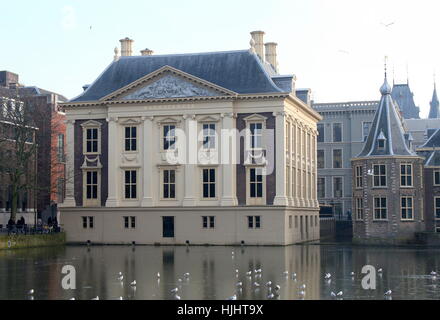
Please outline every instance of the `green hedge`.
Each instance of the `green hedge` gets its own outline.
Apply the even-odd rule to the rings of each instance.
[[[32,248],[39,247],[43,247],[64,245],[66,240],[65,233],[56,233],[54,234],[49,234],[27,235],[4,235],[0,236],[0,250],[11,249]]]

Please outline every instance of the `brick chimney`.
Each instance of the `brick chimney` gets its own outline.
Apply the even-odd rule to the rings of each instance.
[[[8,88],[12,86],[15,87],[18,85],[19,81],[19,75],[8,71],[0,71],[0,86],[3,87],[8,87]]]
[[[154,52],[151,50],[147,48],[145,49],[140,51],[142,56],[149,56],[153,55]]]
[[[262,31],[255,31],[251,32],[252,39],[253,39],[255,44],[254,45],[255,51],[262,61],[266,60],[265,59],[264,50],[264,37],[265,33]]]
[[[267,62],[272,65],[272,66],[277,73],[278,71],[277,52],[277,43],[271,42],[265,44],[265,54],[266,62]]]
[[[132,56],[133,52],[132,47],[134,40],[132,40],[127,37],[124,39],[122,39],[120,40],[121,44],[121,56]]]

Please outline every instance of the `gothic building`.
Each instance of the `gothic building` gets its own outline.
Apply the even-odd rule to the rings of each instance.
[[[285,245],[319,239],[319,208],[316,192],[316,152],[317,122],[322,118],[301,99],[307,100],[307,92],[301,91],[302,99],[296,95],[294,75],[279,75],[275,43],[263,43],[264,31],[252,32],[251,50],[167,55],[153,55],[151,50],[143,50],[141,56],[132,56],[133,39],[122,39],[121,57],[117,48],[114,62],[78,97],[63,104],[67,117],[68,154],[67,159],[68,175],[65,200],[61,214],[68,242],[86,242],[114,244],[132,243],[149,244],[216,244]]]
[[[439,100],[438,99],[436,90],[436,86],[434,83],[434,88],[432,100],[431,99],[430,106],[429,119],[440,118]]]
[[[409,86],[409,82],[403,84],[394,84],[392,89],[391,96],[398,106],[402,114],[404,119],[419,119],[420,108],[415,105],[414,99],[414,95]]]
[[[353,228],[354,240],[358,242],[376,242],[399,243],[413,240],[416,232],[424,231],[423,186],[423,158],[419,156],[412,150],[411,139],[404,127],[402,118],[398,108],[392,98],[392,91],[385,76],[385,81],[380,90],[382,96],[371,127],[368,137],[362,150],[358,156],[352,159],[353,181]]]

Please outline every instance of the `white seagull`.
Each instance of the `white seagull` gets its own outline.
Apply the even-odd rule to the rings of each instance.
[[[234,296],[229,297],[227,300],[237,300],[237,295],[232,295]]]
[[[129,284],[131,285],[129,286],[135,287],[136,285],[136,280],[135,280]]]
[[[378,273],[382,273],[383,271],[382,267],[381,269],[380,267],[378,270]]]
[[[242,282],[238,282],[236,285],[236,287],[241,288],[242,286]]]
[[[336,297],[336,295],[333,291],[330,293],[331,297]]]
[[[341,291],[337,293],[337,295],[338,297],[342,297],[343,296],[343,292]]]
[[[171,290],[171,294],[172,293],[178,294],[176,293],[180,290],[177,288],[175,288]]]
[[[386,291],[384,295],[387,296],[391,296],[392,292],[392,290],[388,290],[387,293]]]
[[[269,280],[266,284],[267,287],[270,287],[272,284],[271,280],[270,282]]]
[[[34,289],[30,289],[28,292],[28,295],[33,295],[34,293]]]
[[[300,286],[300,289],[305,290],[306,289],[306,285],[304,284]]]
[[[330,273],[326,273],[324,278],[328,280],[329,279],[331,278],[331,274]]]
[[[99,297],[99,296],[96,297],[91,300],[100,300]]]
[[[189,278],[190,277],[190,273],[185,273],[184,276],[185,278]]]

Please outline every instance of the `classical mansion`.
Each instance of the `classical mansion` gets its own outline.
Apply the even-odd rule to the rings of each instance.
[[[295,89],[295,76],[278,74],[277,43],[264,43],[264,31],[252,32],[251,48],[246,50],[219,52],[164,55],[154,55],[150,49],[142,50],[140,56],[132,56],[133,39],[121,39],[121,52],[116,48],[114,60],[92,85],[85,86],[83,94],[63,104],[67,119],[67,163],[66,198],[61,210],[61,217],[69,243],[138,244],[286,245],[319,239],[319,206],[316,187],[317,173],[316,153],[317,123],[322,118],[308,104],[301,91]]]

